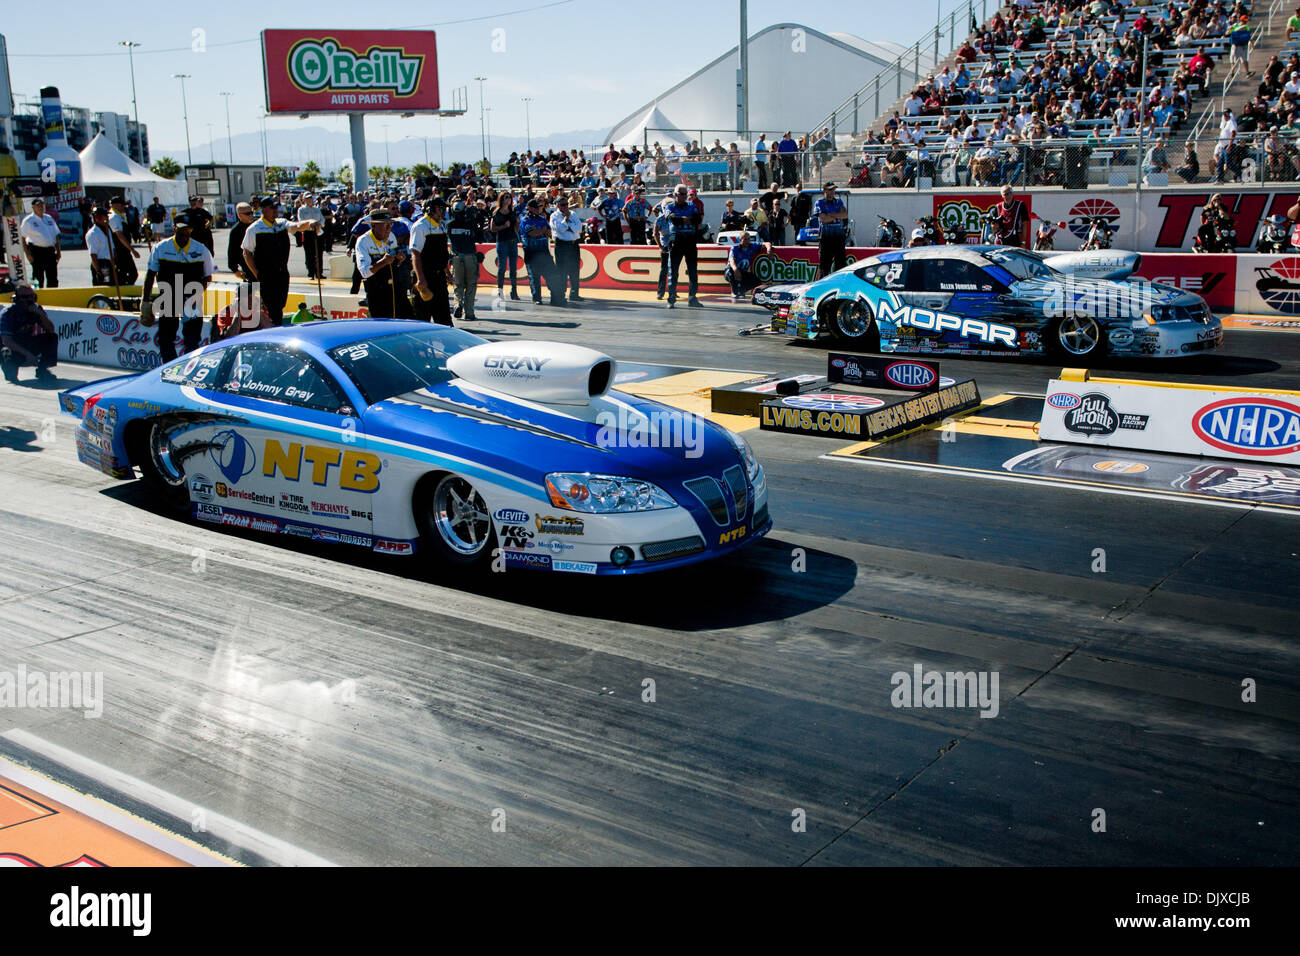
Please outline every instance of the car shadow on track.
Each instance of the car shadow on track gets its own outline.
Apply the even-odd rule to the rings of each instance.
[[[446,569],[423,559],[382,555],[362,548],[228,528],[183,518],[158,506],[140,481],[113,484],[101,493],[122,503],[173,520],[241,540],[253,541],[317,559],[396,576],[462,592],[573,616],[693,632],[784,620],[832,604],[854,587],[858,565],[841,555],[804,547],[796,548],[781,539],[779,531],[732,554],[719,559],[675,569],[616,577],[510,569],[506,571]]]

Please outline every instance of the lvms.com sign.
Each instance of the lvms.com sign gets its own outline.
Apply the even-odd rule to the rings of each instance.
[[[439,101],[435,32],[423,30],[263,30],[262,39],[267,109],[270,113],[357,113],[438,111]]]

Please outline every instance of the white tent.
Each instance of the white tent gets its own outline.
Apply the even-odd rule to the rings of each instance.
[[[154,196],[158,196],[161,202],[170,209],[188,207],[188,189],[184,179],[168,180],[154,174],[147,168],[126,156],[100,131],[80,154],[83,184],[87,188],[108,188],[119,192],[142,210],[151,203]]]
[[[653,105],[634,126],[620,130],[614,140],[618,147],[650,145],[657,141],[666,148],[670,143],[683,147],[689,144],[690,138],[667,119],[657,105]]]

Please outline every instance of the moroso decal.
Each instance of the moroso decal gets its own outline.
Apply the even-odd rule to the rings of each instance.
[[[1242,397],[1221,400],[1203,407],[1193,414],[1191,424],[1193,430],[1200,439],[1213,447],[1238,454],[1257,456],[1274,456],[1300,451],[1300,406],[1279,399]]]

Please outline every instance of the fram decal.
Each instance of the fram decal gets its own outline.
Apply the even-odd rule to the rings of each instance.
[[[1198,437],[1211,446],[1234,453],[1255,456],[1276,456],[1300,451],[1300,407],[1280,399],[1243,397],[1220,400],[1205,406],[1193,414],[1191,425]]]

